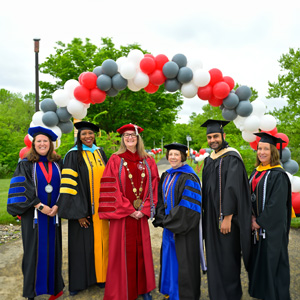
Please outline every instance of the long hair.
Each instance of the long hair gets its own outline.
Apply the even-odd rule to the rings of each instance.
[[[270,144],[269,143],[271,152],[270,166],[273,166],[280,165],[280,161],[279,152],[278,150],[274,145]],[[256,160],[255,167],[259,166],[261,163],[259,159],[257,153],[256,156]]]
[[[144,144],[141,136],[139,135],[137,135],[137,143],[136,147],[138,155],[142,158],[153,157],[145,151]],[[121,154],[125,152],[126,152],[127,149],[124,140],[124,136],[122,135],[121,139],[121,143],[119,148],[117,152],[113,153],[116,154]]]
[[[33,139],[31,147],[29,151],[27,152],[26,157],[28,160],[29,161],[34,162],[38,162],[40,158],[40,156],[37,152],[35,148],[36,135]],[[53,162],[58,162],[60,159],[62,157],[54,152],[54,147],[53,143],[50,138],[46,135],[50,143],[50,147],[48,153],[47,152],[47,157],[48,161]]]
[[[80,138],[80,133],[81,135],[82,130],[85,130],[85,128],[83,129],[79,129],[77,135],[76,141],[74,145],[75,147],[77,144],[77,149],[78,149],[77,153],[77,157],[79,165],[83,165],[84,161],[82,154],[82,142]],[[96,135],[93,143],[97,146],[96,141]]]

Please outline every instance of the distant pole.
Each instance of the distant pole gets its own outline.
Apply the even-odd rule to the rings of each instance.
[[[39,43],[40,39],[32,39],[34,40],[34,44],[35,60],[35,76],[36,80],[35,85],[35,97],[36,99],[35,104],[35,108],[36,112],[39,111],[39,64],[38,59],[39,47]]]

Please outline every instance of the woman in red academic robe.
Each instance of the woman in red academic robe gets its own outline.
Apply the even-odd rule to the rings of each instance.
[[[139,134],[143,129],[137,125],[127,124],[117,130],[122,136],[120,149],[116,153],[112,155],[108,162],[101,180],[99,215],[100,219],[109,219],[110,221],[108,270],[104,298],[104,300],[123,299],[130,300],[134,300],[141,294],[145,300],[153,299],[150,293],[155,287],[155,280],[150,237],[148,222],[148,217],[152,218],[154,213],[157,200],[157,192],[159,177],[157,167],[154,159],[145,152],[142,139]]]

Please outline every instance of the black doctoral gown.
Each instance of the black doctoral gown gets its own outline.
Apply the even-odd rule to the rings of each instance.
[[[186,165],[177,169],[170,169],[163,173],[158,188],[158,203],[156,209],[155,219],[152,224],[156,227],[159,226],[164,228],[161,252],[161,264],[159,286],[160,292],[169,295],[170,299],[191,300],[198,300],[200,296],[200,285],[201,281],[200,270],[201,257],[200,252],[199,229],[199,225],[201,209],[201,189],[198,177],[190,166]],[[173,178],[174,184],[167,185]]]
[[[291,188],[290,181],[285,171],[282,168],[278,167],[267,170],[262,176],[255,190],[256,199],[252,203],[257,222],[265,232],[265,238],[261,235],[258,241],[254,241],[254,237],[252,240],[252,251],[249,272],[249,294],[253,297],[266,300],[290,300],[289,288],[290,284],[290,277],[288,251],[288,237],[291,219]],[[250,177],[251,182],[256,171],[255,169]],[[262,174],[260,172],[254,176]],[[263,201],[265,203],[263,210]]]
[[[24,278],[23,293],[24,297],[33,297],[44,294],[56,295],[62,291],[64,287],[62,275],[62,236],[60,220],[55,217],[50,217],[39,211],[35,211],[35,205],[42,203],[52,207],[56,202],[59,195],[60,179],[60,166],[56,163],[52,163],[53,169],[53,173],[51,183],[53,187],[53,192],[48,195],[45,191],[45,187],[47,183],[38,165],[24,159],[18,163],[18,165],[11,180],[7,204],[7,209],[8,213],[14,216],[18,215],[21,216],[22,239],[24,252],[22,264],[22,269]],[[47,164],[44,158],[44,164],[47,171]]]
[[[251,236],[251,206],[250,193],[247,174],[242,160],[239,153],[234,148],[225,148],[216,153],[214,152],[208,157],[205,160],[202,179],[203,183],[203,205],[204,225],[203,225],[206,250],[208,283],[210,299],[215,300],[241,300],[242,292],[240,277],[241,263],[241,251],[246,269],[248,268],[250,254]],[[231,232],[225,235],[221,233],[219,227],[220,205],[220,190],[221,192],[221,208],[223,216],[225,216],[233,214],[231,225]]]

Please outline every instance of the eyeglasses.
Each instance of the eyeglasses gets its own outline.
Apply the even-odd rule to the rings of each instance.
[[[127,133],[126,133],[122,135],[124,136],[122,137],[126,138],[133,137],[131,138],[135,138],[138,136],[134,133],[129,134]]]

